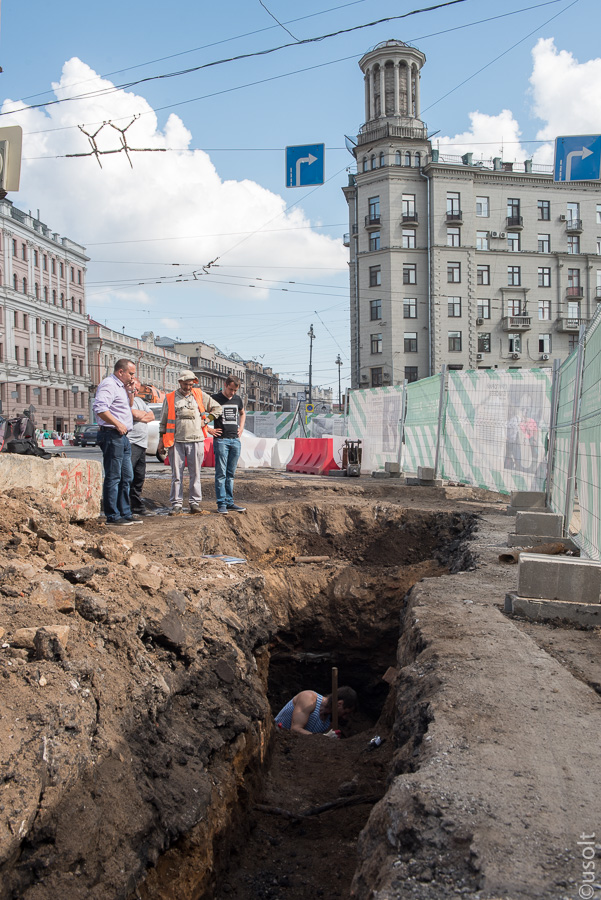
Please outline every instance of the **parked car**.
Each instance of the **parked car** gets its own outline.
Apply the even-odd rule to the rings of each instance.
[[[100,429],[98,425],[87,425],[80,434],[75,436],[75,444],[84,447],[90,445],[95,446],[98,442],[98,437]]]
[[[82,424],[76,424],[73,435],[73,444],[77,446],[81,445],[81,435],[83,434],[84,430],[90,427],[92,423],[86,423]]]
[[[155,417],[155,421],[148,423],[148,445],[146,455],[155,456],[158,446],[159,432],[159,421],[160,421],[163,404],[162,403],[150,403],[149,406]]]

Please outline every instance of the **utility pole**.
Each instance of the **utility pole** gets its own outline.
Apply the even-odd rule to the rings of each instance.
[[[310,347],[309,370],[309,394],[308,401],[311,405],[312,401],[312,346],[315,336],[313,328],[313,324],[311,324],[310,329],[308,333],[310,340]]]
[[[341,359],[340,354],[338,354],[335,363],[338,367],[339,371],[338,379],[339,385],[339,389],[338,393],[339,397],[339,412],[343,411],[342,410],[341,395],[341,367],[343,363]]]

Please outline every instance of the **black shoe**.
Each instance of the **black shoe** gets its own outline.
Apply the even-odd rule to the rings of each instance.
[[[141,518],[138,516],[132,516],[130,517],[125,517],[118,520],[115,524],[121,526],[131,525],[135,525],[139,526],[143,524]]]
[[[221,514],[227,514],[228,512],[228,508],[224,505],[219,505],[217,509],[218,513]]]
[[[246,511],[246,508],[235,504],[232,505],[227,507],[228,511],[241,512]]]

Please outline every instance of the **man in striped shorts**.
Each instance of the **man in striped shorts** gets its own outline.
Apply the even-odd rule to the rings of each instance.
[[[275,718],[276,723],[279,727],[301,734],[327,733],[331,728],[331,695],[324,696],[310,690],[300,692],[282,708]],[[357,696],[354,690],[347,686],[341,686],[338,690],[338,714],[340,719],[345,719],[356,707]]]

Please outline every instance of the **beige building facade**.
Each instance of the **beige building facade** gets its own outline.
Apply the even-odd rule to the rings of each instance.
[[[580,325],[589,321],[601,299],[601,189],[597,182],[555,183],[551,166],[535,166],[528,160],[521,163],[443,155],[431,146],[420,112],[419,73],[426,56],[399,41],[387,41],[365,55],[359,63],[365,77],[365,119],[354,150],[358,168],[344,191],[349,207],[351,313],[352,387],[368,387],[411,382],[438,372],[443,364],[451,369],[526,368],[552,365],[554,359],[563,360],[576,345]]]
[[[88,421],[88,403],[90,382],[87,351],[87,320],[85,296],[85,276],[88,259],[84,247],[50,230],[40,219],[18,209],[6,198],[0,204],[0,397],[3,416],[11,417],[29,408],[38,426],[59,432],[71,432],[77,423]]]

